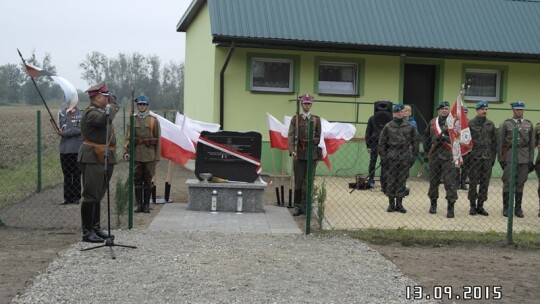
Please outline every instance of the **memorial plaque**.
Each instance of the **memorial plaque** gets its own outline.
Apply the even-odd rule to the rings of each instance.
[[[213,132],[203,131],[200,136],[204,140],[200,140],[197,144],[197,150],[195,168],[195,174],[198,179],[202,180],[198,173],[211,173],[213,177],[224,179],[231,181],[250,182],[254,182],[259,176],[257,172],[258,165],[241,158],[242,155],[260,162],[261,154],[261,145],[262,137],[260,133],[256,132],[239,132],[227,131]],[[212,143],[219,144],[217,148]]]

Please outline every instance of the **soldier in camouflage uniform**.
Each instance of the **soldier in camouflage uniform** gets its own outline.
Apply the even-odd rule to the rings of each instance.
[[[155,173],[155,168],[157,163],[160,159],[161,144],[160,139],[160,127],[159,122],[155,117],[150,114],[149,107],[150,98],[144,96],[140,96],[135,99],[137,106],[138,112],[135,116],[134,123],[135,123],[134,134],[134,150],[133,154],[135,166],[134,175],[134,181],[135,195],[137,206],[134,212],[139,213],[139,212],[150,213],[149,205],[152,188],[152,180]],[[126,161],[129,160],[130,125],[128,125],[123,157]]]
[[[292,117],[288,132],[288,150],[293,159],[294,181],[295,179],[294,200],[295,210],[292,216],[298,216],[305,213],[305,194],[302,189],[307,189],[305,183],[310,180],[307,176],[307,151],[309,135],[308,134],[309,122],[313,120],[313,131],[312,172],[312,177],[315,177],[315,171],[319,157],[317,149],[321,135],[321,122],[319,117],[310,113],[313,100],[313,96],[306,94],[300,97],[300,100],[303,112]]]
[[[90,98],[90,105],[83,113],[81,121],[81,132],[83,140],[78,156],[78,161],[80,164],[82,176],[83,186],[81,210],[81,219],[83,231],[83,241],[97,243],[102,242],[110,236],[100,228],[100,212],[101,201],[105,194],[107,189],[107,181],[110,181],[116,161],[115,152],[116,141],[112,122],[118,110],[115,98],[109,92],[104,82],[91,87],[86,91]],[[108,176],[104,175],[105,163],[104,154],[108,154],[108,163],[107,170]],[[109,147],[109,153],[99,153],[104,151],[107,143]],[[106,141],[107,124],[109,131],[109,137]]]
[[[493,122],[487,118],[488,108],[488,103],[485,101],[481,101],[476,104],[475,108],[477,112],[477,116],[473,119],[469,121],[469,126],[473,142],[472,149],[465,159],[464,165],[467,169],[470,182],[468,193],[468,198],[470,202],[470,209],[469,214],[474,215],[479,214],[485,216],[489,216],[488,212],[484,208],[484,204],[487,200],[488,194],[488,189],[492,172],[493,165],[496,159],[497,149],[497,137],[496,128]],[[479,184],[479,189],[476,188]]]
[[[383,129],[379,138],[378,149],[381,157],[381,161],[387,169],[386,182],[387,182],[385,194],[389,197],[389,205],[386,212],[398,211],[402,213],[406,213],[406,209],[402,206],[403,199],[406,195],[406,182],[408,175],[408,171],[416,159],[418,152],[418,140],[415,127],[406,120],[403,119],[403,104],[398,104],[393,107],[393,120],[386,124]]]
[[[515,184],[515,205],[514,212],[517,217],[522,218],[524,217],[522,206],[523,193],[524,185],[527,179],[528,173],[532,171],[533,167],[534,147],[535,149],[533,126],[531,121],[523,118],[523,113],[525,108],[525,104],[522,100],[511,103],[513,113],[513,117],[504,121],[500,127],[500,135],[498,159],[502,169],[504,170],[502,179],[504,184],[503,189],[503,215],[508,217],[509,190],[510,182],[512,145],[513,129],[518,128],[517,158]]]
[[[430,206],[429,213],[435,214],[437,209],[437,202],[439,195],[439,185],[442,176],[446,194],[447,206],[447,218],[454,218],[454,205],[457,199],[456,181],[456,172],[450,144],[450,138],[448,133],[447,120],[449,113],[449,104],[446,100],[439,104],[437,108],[439,116],[431,120],[424,133],[424,151],[428,151],[428,154],[423,161],[429,162],[430,176],[430,186],[428,192],[428,196],[430,200]]]

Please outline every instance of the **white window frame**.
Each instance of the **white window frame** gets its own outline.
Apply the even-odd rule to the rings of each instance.
[[[252,57],[251,61],[250,73],[251,71],[250,79],[250,91],[276,92],[289,92],[287,93],[293,92],[294,82],[294,59],[278,58],[274,58]],[[255,62],[272,63],[285,63],[289,64],[288,85],[287,87],[258,86],[254,85],[254,78],[256,74],[255,67]]]
[[[501,75],[501,71],[494,69],[465,69],[465,78],[467,81],[470,77],[467,76],[467,73],[475,73],[492,74],[496,75],[495,94],[494,96],[481,96],[469,95],[469,91],[465,96],[465,100],[469,100],[474,101],[478,100],[496,102],[501,102],[501,81],[502,83]],[[474,79],[472,85],[474,87]]]
[[[317,77],[318,93],[321,94],[344,95],[358,95],[358,80],[359,64],[352,62],[341,62],[323,61],[319,61],[317,69]],[[348,68],[352,68],[353,72],[352,78],[353,78],[352,82],[324,81],[320,79],[320,70],[322,66],[344,67]],[[346,87],[348,84],[348,88]]]

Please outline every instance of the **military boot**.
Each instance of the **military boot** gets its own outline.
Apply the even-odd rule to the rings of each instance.
[[[136,213],[144,212],[143,211],[143,198],[142,200],[143,194],[143,189],[141,188],[135,188],[135,195],[136,203],[137,205],[135,210],[133,211]]]
[[[460,186],[459,189],[464,190],[468,190],[468,188],[466,182],[466,178],[462,178],[460,182]]]
[[[144,191],[144,195],[143,193],[144,199],[143,197],[142,211],[145,213],[150,213],[149,202],[150,204],[150,198],[152,193],[152,189],[150,188],[145,188]]]
[[[302,190],[295,189],[294,192],[294,201],[295,209],[293,213],[293,216],[299,216],[303,214],[302,207],[301,209],[302,201]]]
[[[509,196],[509,192],[503,192],[503,216],[507,217],[508,215]]]
[[[447,213],[447,218],[454,218],[454,208],[455,202],[449,201],[448,200]]]
[[[474,216],[475,215],[477,214],[477,210],[476,201],[472,200],[470,202],[470,209],[469,214]]]
[[[406,213],[406,209],[404,208],[402,204],[403,198],[399,197],[400,198],[396,198],[396,205],[395,210],[400,212],[401,213]]]
[[[432,199],[430,202],[430,206],[429,213],[432,214],[436,214],[437,208],[437,201],[436,199]]]
[[[87,202],[83,201],[81,208],[81,218],[83,231],[82,242],[100,243],[104,241],[103,239],[96,235],[92,227],[93,216],[94,208],[94,202]]]
[[[488,216],[489,214],[484,208],[484,206],[483,208],[484,202],[480,201],[478,201],[477,206],[476,213],[483,216]]]
[[[101,206],[100,202],[96,202],[94,205],[94,211],[92,225],[92,229],[94,230],[95,234],[101,238],[105,239],[109,238],[109,234],[103,230],[101,229],[100,224]],[[114,235],[110,235],[111,238],[114,239]]]
[[[387,209],[387,212],[394,212],[396,209],[396,205],[395,198],[393,197],[389,197],[389,205]]]
[[[516,192],[515,195],[515,204],[514,213],[517,217],[522,218],[524,217],[524,214],[522,208],[522,204],[523,192]]]

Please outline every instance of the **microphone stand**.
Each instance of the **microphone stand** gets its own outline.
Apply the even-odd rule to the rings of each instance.
[[[111,237],[111,223],[110,200],[109,173],[108,169],[109,161],[109,122],[110,108],[110,104],[107,104],[106,109],[106,127],[105,150],[105,157],[104,168],[105,180],[107,187],[106,191],[107,195],[107,207],[108,229],[108,237],[105,241],[105,244],[83,249],[80,251],[85,251],[100,248],[107,246],[110,250],[110,254],[112,259],[117,259],[113,249],[114,246],[136,249],[136,246],[117,244],[114,243],[114,237]]]

